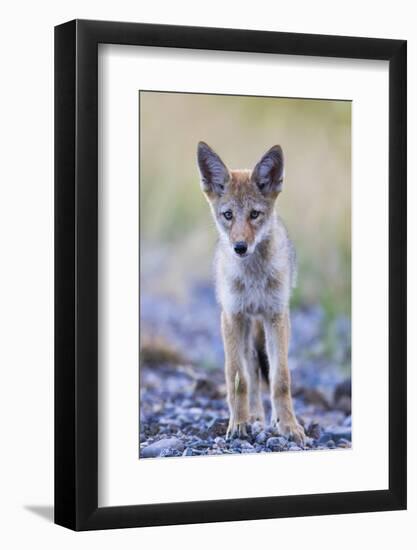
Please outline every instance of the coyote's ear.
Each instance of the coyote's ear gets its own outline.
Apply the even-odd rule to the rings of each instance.
[[[223,193],[226,184],[229,178],[229,172],[225,165],[218,155],[204,142],[199,142],[198,145],[197,156],[201,179],[201,185],[204,192],[209,193],[211,192],[219,195]]]
[[[269,149],[255,167],[253,171],[252,177],[259,189],[264,194],[278,194],[282,189],[284,174],[284,161],[282,149],[278,144]]]

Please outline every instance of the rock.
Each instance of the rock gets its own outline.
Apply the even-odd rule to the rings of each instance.
[[[144,429],[146,435],[149,437],[157,435],[159,431],[159,424],[155,422],[151,422],[147,424]]]
[[[222,454],[258,453],[297,450],[300,445],[276,431],[253,423],[248,428],[248,437],[242,437],[237,441],[225,439],[229,415],[224,374],[222,367],[224,358],[218,316],[218,310],[212,285],[204,283],[202,291],[189,287],[189,300],[183,302],[146,294],[143,286],[141,294],[141,317],[143,325],[156,338],[161,336],[184,356],[184,365],[164,360],[150,367],[141,365],[140,404],[140,457],[163,456]],[[337,316],[338,329],[336,347],[341,350],[340,360],[332,353],[324,349],[323,343],[326,338],[327,322],[323,308],[311,306],[301,309],[295,308],[292,313],[293,328],[292,351],[289,360],[293,376],[294,407],[300,423],[304,424],[306,435],[305,448],[322,449],[351,447],[350,380],[338,367],[350,362],[349,330],[351,321]],[[265,413],[270,416],[270,401],[265,398]],[[178,441],[178,449],[169,442],[170,438]],[[149,279],[150,289],[155,282]]]
[[[336,447],[336,446],[335,442],[331,439],[326,443],[327,447],[332,449]]]
[[[182,453],[180,450],[169,448],[167,448],[162,450],[159,456],[162,457],[178,457],[182,455]]]
[[[175,450],[182,452],[184,448],[182,441],[175,437],[169,438],[161,439],[144,448],[141,449],[140,454],[141,458],[151,458],[161,456],[167,456],[160,454],[168,449]]]
[[[211,446],[212,445],[208,442],[203,440],[189,444],[191,445],[193,449],[199,448],[198,449],[210,448]]]
[[[337,443],[341,438],[351,441],[352,437],[351,436],[351,429],[350,427],[338,426],[333,426],[335,427],[330,427],[326,429],[325,433],[329,435],[329,439],[333,439]]]
[[[193,449],[192,452],[193,455],[204,455],[206,452],[206,450]]]
[[[179,414],[178,419],[181,425],[185,425],[192,424],[193,420],[186,415],[184,414]]]
[[[260,445],[264,445],[268,438],[268,436],[266,432],[265,431],[261,431],[256,437],[255,439],[256,443]]]
[[[283,437],[270,437],[267,441],[266,445],[268,449],[275,450],[280,450],[287,444],[287,440]]]
[[[324,410],[330,410],[331,408],[329,403],[325,395],[320,390],[316,388],[311,388],[301,387],[296,389],[292,394],[296,397],[300,397],[307,403],[323,409]]]
[[[221,396],[218,386],[211,380],[207,378],[201,377],[196,380],[194,390],[195,394],[203,394],[212,398],[217,398]]]
[[[207,428],[211,435],[216,436],[222,436],[226,433],[228,421],[225,419],[215,417],[207,423]]]
[[[290,446],[289,450],[292,451],[301,451],[302,449],[302,448],[296,445],[291,445],[293,446]]]
[[[159,421],[160,425],[172,427],[176,427],[180,426],[180,421],[177,419],[168,418],[164,417],[161,417]]]
[[[319,439],[318,442],[319,445],[327,444],[328,441],[331,440],[332,437],[330,433],[325,432],[325,433],[322,434]]]
[[[200,428],[198,426],[192,425],[190,425],[186,427],[184,431],[190,436],[198,436],[201,432]]]

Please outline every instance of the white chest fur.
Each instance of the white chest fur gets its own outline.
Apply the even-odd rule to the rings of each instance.
[[[290,293],[290,274],[285,246],[281,249],[277,247],[274,253],[265,257],[256,251],[251,255],[245,258],[234,257],[232,252],[224,249],[220,245],[216,260],[216,285],[218,299],[224,311],[230,314],[243,314],[254,316],[270,317],[283,312],[288,305]]]

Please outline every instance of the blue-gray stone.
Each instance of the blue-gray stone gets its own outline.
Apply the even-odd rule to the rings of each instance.
[[[140,456],[143,458],[151,458],[161,456],[162,452],[168,449],[178,450],[178,451],[182,452],[184,448],[184,444],[176,437],[172,437],[159,440],[146,447],[142,448],[140,451]]]
[[[323,433],[318,441],[318,444],[322,445],[327,443],[328,441],[332,439],[332,435],[330,433],[326,432],[324,433]]]
[[[262,431],[256,436],[255,441],[260,445],[264,445],[268,437],[266,432],[264,431]]]
[[[267,448],[272,449],[276,449],[284,447],[286,445],[287,441],[284,437],[270,437],[267,441],[266,446],[267,444]]]
[[[351,427],[343,426],[337,426],[329,428],[327,428],[325,433],[330,435],[330,438],[337,442],[342,438],[351,441],[352,437],[351,432]]]

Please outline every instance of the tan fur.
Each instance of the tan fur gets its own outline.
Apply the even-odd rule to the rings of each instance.
[[[283,159],[281,149],[277,146],[270,149],[253,170],[228,170],[216,153],[204,143],[200,143],[198,154],[203,190],[209,203],[220,237],[216,254],[216,286],[218,299],[222,309],[221,323],[225,354],[225,371],[230,417],[227,435],[245,436],[247,422],[264,421],[264,413],[262,403],[260,374],[257,351],[261,347],[266,351],[269,366],[270,394],[272,410],[271,425],[284,435],[291,436],[301,445],[304,440],[304,432],[296,419],[292,403],[290,373],[288,367],[288,349],[290,334],[289,303],[291,288],[295,283],[296,270],[294,249],[284,225],[275,212],[275,200],[281,190],[283,175]],[[239,242],[244,242],[248,250],[242,255],[238,255],[235,248]],[[253,211],[258,214],[255,220],[252,216]],[[231,219],[225,218],[231,212]]]

